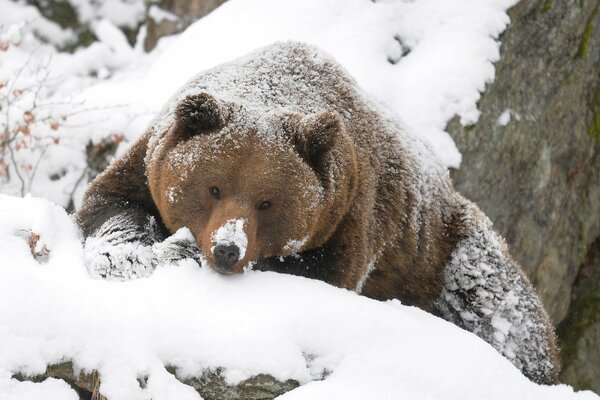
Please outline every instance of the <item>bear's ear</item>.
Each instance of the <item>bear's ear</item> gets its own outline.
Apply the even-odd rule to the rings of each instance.
[[[323,164],[327,156],[341,138],[344,131],[343,123],[340,116],[335,112],[326,111],[316,113],[305,117],[301,119],[299,128],[293,140],[296,148],[300,155],[312,166],[318,169],[325,166]]]
[[[185,135],[189,137],[214,129],[221,127],[224,123],[222,107],[217,99],[208,93],[204,92],[188,96],[179,102],[175,111],[176,121],[175,130],[177,133]]]

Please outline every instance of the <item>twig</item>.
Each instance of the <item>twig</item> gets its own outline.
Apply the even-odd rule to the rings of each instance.
[[[25,182],[23,178],[20,173],[18,165],[14,156],[14,152],[11,146],[7,146],[10,154],[11,161],[15,170],[15,172],[17,176],[21,183],[21,197],[24,197],[25,191]]]
[[[41,153],[33,169],[30,178],[28,191],[31,192],[31,188],[38,169],[40,163],[43,158],[49,147],[49,144],[46,144],[43,148]]]

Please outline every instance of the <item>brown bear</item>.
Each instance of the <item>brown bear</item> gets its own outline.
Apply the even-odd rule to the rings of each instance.
[[[502,239],[493,231],[489,219],[453,189],[447,170],[437,161],[427,145],[407,132],[392,113],[370,101],[344,69],[320,50],[300,43],[277,43],[238,60],[202,73],[190,81],[172,98],[139,141],[90,184],[77,217],[86,240],[85,251],[88,267],[94,275],[123,279],[149,274],[158,263],[192,257],[224,274],[238,273],[250,268],[283,272],[318,279],[378,300],[398,299],[404,304],[418,306],[482,337],[535,382],[550,384],[556,382],[558,367],[554,334],[548,318],[529,281],[509,255]]]

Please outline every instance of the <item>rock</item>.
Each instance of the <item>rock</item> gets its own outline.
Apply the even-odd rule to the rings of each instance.
[[[562,351],[563,369],[561,377],[562,381],[581,389],[590,389],[600,394],[600,240],[598,238],[590,250],[582,265],[573,290],[573,299],[568,317],[561,324],[558,329]]]
[[[147,0],[147,34],[144,43],[144,47],[147,52],[154,48],[161,37],[181,32],[195,21],[203,17],[225,2],[227,0],[191,0],[187,1],[167,0]]]
[[[599,2],[574,0],[556,2],[540,0],[520,2],[510,10],[511,24],[502,37],[501,59],[496,65],[496,79],[486,90],[478,104],[482,114],[477,125],[461,127],[456,118],[447,126],[463,156],[461,168],[451,173],[457,189],[476,203],[494,221],[496,229],[506,238],[513,256],[523,267],[532,280],[555,324],[559,322],[568,314],[570,289],[588,247],[600,234],[600,144],[597,132],[600,90],[600,34],[594,35],[590,31],[600,32]]]
[[[563,379],[577,388],[599,388],[589,382],[600,382],[600,362],[598,356],[600,345],[599,299],[585,294],[600,292],[600,279],[589,281],[590,289],[582,289],[571,306],[571,288],[588,248],[600,235],[600,33],[600,1],[578,0],[523,0],[509,10],[511,24],[502,36],[501,58],[496,64],[496,79],[486,89],[479,102],[481,117],[476,125],[462,127],[456,118],[449,123],[448,128],[463,156],[461,168],[451,172],[456,188],[479,206],[494,222],[497,230],[506,238],[513,256],[522,266],[534,284],[553,321],[558,324],[569,314],[566,323],[570,328],[561,329],[564,367]],[[574,328],[576,333],[568,334]]]
[[[291,380],[281,382],[268,375],[258,375],[241,382],[236,386],[228,386],[219,371],[207,371],[197,378],[183,378],[177,375],[176,368],[168,367],[166,369],[182,382],[192,387],[206,400],[271,400],[299,386],[298,382]],[[72,362],[64,362],[59,364],[48,366],[46,373],[38,376],[27,376],[20,374],[13,375],[15,379],[22,381],[40,382],[50,377],[65,380],[78,394],[80,399],[105,400],[104,396],[99,392],[100,378],[96,370],[90,373],[82,371],[75,375]],[[147,382],[145,378],[139,378],[140,387],[144,388]]]

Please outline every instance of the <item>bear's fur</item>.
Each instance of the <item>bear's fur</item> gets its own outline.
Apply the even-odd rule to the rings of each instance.
[[[369,101],[354,81],[335,61],[316,48],[296,43],[279,43],[196,76],[173,97],[140,140],[88,187],[78,219],[86,239],[86,256],[91,272],[104,277],[125,278],[148,275],[156,264],[187,257],[202,258],[222,273],[235,273],[251,267],[315,278],[381,300],[395,298],[438,315],[486,340],[535,382],[555,383],[558,371],[555,341],[551,324],[531,286],[482,212],[453,189],[447,172],[424,143],[406,132],[391,113]]]

